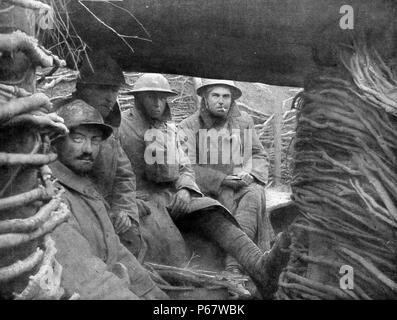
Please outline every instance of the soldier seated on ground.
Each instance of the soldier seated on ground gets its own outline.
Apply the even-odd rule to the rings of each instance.
[[[98,154],[102,143],[112,134],[112,127],[105,124],[102,117],[98,111],[81,100],[74,100],[58,109],[57,114],[63,118],[67,127],[70,131],[68,135],[57,139],[54,144],[59,160],[50,165],[58,184],[65,189],[63,198],[70,208],[72,215],[68,222],[62,224],[54,230],[53,237],[56,242],[57,252],[56,258],[63,267],[62,286],[68,294],[78,293],[82,299],[168,299],[167,295],[156,286],[145,269],[141,266],[133,254],[120,243],[108,214],[109,207],[107,203],[89,178],[89,173]]]
[[[115,229],[123,244],[137,257],[143,246],[139,228],[139,209],[141,202],[136,200],[135,193],[135,176],[129,160],[120,145],[118,129],[121,121],[121,114],[117,98],[120,88],[126,85],[123,73],[116,61],[103,51],[90,53],[90,61],[84,60],[79,70],[80,74],[76,84],[76,91],[65,99],[55,101],[55,108],[77,99],[82,100],[97,110],[103,118],[105,123],[113,128],[113,134],[101,144],[101,148],[93,166],[89,173],[91,179],[110,206],[109,213]]]
[[[245,233],[258,245],[261,250],[266,251],[270,249],[270,243],[273,239],[273,232],[266,211],[265,187],[268,177],[268,157],[255,132],[253,120],[246,112],[240,111],[235,101],[242,95],[241,90],[228,80],[205,80],[197,90],[197,94],[202,97],[200,106],[197,112],[181,122],[180,126],[186,139],[184,145],[192,163],[197,183],[202,192],[206,195],[216,199],[231,211]],[[226,260],[226,270],[238,273],[241,271],[235,260],[229,256]]]

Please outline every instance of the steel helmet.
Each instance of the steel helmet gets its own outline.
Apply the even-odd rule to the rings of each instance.
[[[209,79],[203,79],[203,81],[202,85],[197,88],[197,93],[200,97],[204,95],[206,89],[212,86],[220,85],[229,87],[231,89],[232,95],[234,99],[239,99],[237,98],[241,97],[242,93],[240,89],[234,85],[234,81],[229,80]]]
[[[76,99],[58,108],[56,113],[64,119],[64,124],[69,130],[75,127],[82,125],[90,125],[99,127],[103,133],[103,138],[106,139],[112,134],[113,130],[111,126],[105,124],[103,119],[100,113],[93,107],[89,105],[82,100]]]
[[[164,76],[160,74],[150,73],[146,73],[139,78],[135,83],[134,88],[127,93],[134,94],[140,92],[146,92],[150,91],[167,93],[169,96],[178,94],[172,90],[168,81]]]
[[[79,78],[77,79],[77,83],[89,84],[102,85],[123,86],[127,85],[123,74],[122,70],[115,60],[110,57],[110,55],[103,51],[98,52],[90,54],[89,59],[85,58],[79,70],[80,72]]]

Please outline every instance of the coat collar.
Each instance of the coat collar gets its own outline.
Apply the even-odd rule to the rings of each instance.
[[[50,164],[50,167],[55,178],[63,185],[68,188],[73,190],[86,196],[92,196],[96,193],[95,188],[90,179],[86,176],[82,176],[75,173],[59,161],[54,161],[56,162]]]
[[[199,112],[200,117],[204,124],[205,128],[209,129],[215,126],[223,125],[232,118],[240,117],[241,113],[236,103],[234,102],[233,102],[227,115],[226,118],[218,118],[213,116],[204,105],[203,103],[201,104]]]
[[[113,106],[112,110],[109,114],[104,120],[105,124],[107,124],[113,127],[117,128],[120,126],[121,120],[121,114],[119,101],[116,101],[115,105]]]

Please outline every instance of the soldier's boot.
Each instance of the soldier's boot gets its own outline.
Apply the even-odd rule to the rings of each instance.
[[[228,254],[225,259],[225,271],[235,274],[240,275],[238,274],[243,274],[243,271],[241,266],[234,257],[229,254]]]
[[[214,213],[203,215],[198,215],[196,223],[199,225],[203,233],[218,244],[223,250],[235,258],[253,280],[264,299],[271,299],[277,288],[278,279],[281,271],[287,263],[289,258],[289,253],[286,249],[290,246],[290,240],[287,233],[279,234],[276,239],[275,243],[270,251],[263,253],[247,235],[242,230],[229,220],[220,212],[212,212]]]
[[[252,210],[244,210],[243,213],[241,209],[238,215],[235,215],[236,220],[239,224],[243,232],[253,241],[256,233],[257,219],[257,213]],[[243,273],[243,269],[236,259],[228,253],[225,260],[225,270],[232,273],[239,274]]]

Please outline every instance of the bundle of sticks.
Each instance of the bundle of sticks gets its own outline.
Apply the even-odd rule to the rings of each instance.
[[[18,82],[3,78],[0,87],[0,282],[0,299],[60,299],[64,292],[61,283],[62,266],[55,259],[56,248],[50,234],[58,225],[68,219],[70,213],[68,208],[61,200],[62,190],[55,187],[51,171],[48,164],[56,160],[56,154],[50,152],[50,134],[65,134],[68,130],[63,123],[63,119],[51,112],[52,108],[49,98],[42,93],[29,93],[25,87],[35,87],[23,82],[23,79]],[[32,66],[53,67],[64,66],[65,62],[38,46],[36,39],[20,31],[9,34],[0,34],[0,51],[9,52],[11,56],[22,51],[30,61]],[[0,66],[14,70],[21,67],[15,68],[16,62],[11,63],[7,61]],[[34,1],[22,2],[40,6],[40,2]],[[33,74],[35,69],[24,70]],[[22,1],[14,1],[17,6]]]
[[[397,166],[396,157],[397,153],[396,78],[376,52],[357,41],[352,49],[341,53],[342,68],[334,73],[318,74],[307,81],[304,92],[299,95],[300,104],[294,154],[294,167],[292,185],[294,199],[302,215],[291,227],[293,238],[289,264],[279,278],[278,299],[384,299],[397,297]]]
[[[51,171],[48,164],[56,159],[56,155],[49,152],[49,139],[48,135],[39,130],[59,130],[65,133],[66,127],[56,118],[43,112],[36,113],[38,109],[49,103],[49,99],[40,93],[17,98],[15,97],[6,103],[0,103],[0,139],[5,150],[0,151],[0,167],[7,168],[9,179],[0,187],[0,252],[6,256],[12,261],[12,256],[16,260],[12,264],[0,265],[0,285],[4,288],[3,298],[11,298],[7,290],[13,283],[24,282],[23,277],[32,273],[23,292],[13,292],[15,299],[58,299],[65,293],[60,285],[62,268],[55,258],[56,249],[53,241],[49,235],[56,227],[67,219],[69,215],[69,210],[60,198],[62,191],[55,188]],[[18,139],[27,139],[26,126],[30,126],[35,140],[29,153],[21,153],[9,152],[6,140],[10,141],[11,149],[18,150],[23,150],[24,145],[19,143]],[[39,184],[35,188],[21,193],[23,183],[28,185],[31,174],[35,168],[38,172]],[[0,84],[2,92],[15,92],[26,93],[23,89]],[[43,203],[32,216],[25,216],[27,211],[24,207],[33,208],[32,203]],[[7,131],[11,132],[9,136],[1,136]],[[26,252],[29,248],[31,252],[26,256]],[[0,91],[0,96],[5,97]]]
[[[287,111],[283,114],[281,128],[281,139],[282,143],[281,148],[282,152],[281,159],[281,180],[283,184],[289,184],[292,176],[292,150],[296,127],[296,109],[292,109]],[[275,162],[274,143],[274,129],[273,131],[274,113],[261,124],[255,125],[259,139],[268,153],[270,165],[269,168],[269,186],[274,179],[273,175]]]
[[[173,120],[178,123],[194,113],[197,109],[198,99],[195,92],[195,89],[192,77],[178,76],[167,76],[168,81],[169,81],[171,86],[178,94],[178,95],[169,99],[170,103]]]
[[[37,81],[40,85],[39,89],[41,93],[52,89],[60,83],[65,82],[73,82],[77,80],[78,75],[78,71],[70,70],[72,69],[63,68],[62,69],[55,71],[57,72],[52,73],[52,69],[49,73],[45,74],[44,72],[40,73],[37,73],[38,78]]]
[[[182,268],[146,262],[145,266],[149,271],[153,279],[158,285],[162,289],[170,291],[174,290],[177,291],[183,290],[190,291],[200,288],[214,289],[215,288],[223,288],[227,289],[231,296],[237,299],[246,299],[251,298],[250,292],[244,288],[244,283],[248,281],[248,277],[239,275],[235,275],[228,273],[222,273],[205,270],[199,270],[192,268]]]

